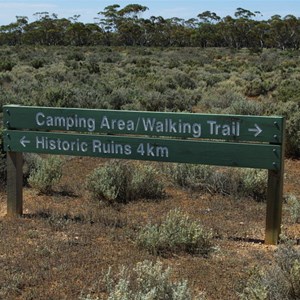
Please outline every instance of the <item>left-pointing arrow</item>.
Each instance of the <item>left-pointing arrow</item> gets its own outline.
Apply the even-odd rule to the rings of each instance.
[[[25,147],[27,146],[25,145],[30,143],[30,140],[26,140],[26,138],[24,135],[20,140],[21,145],[24,147]]]

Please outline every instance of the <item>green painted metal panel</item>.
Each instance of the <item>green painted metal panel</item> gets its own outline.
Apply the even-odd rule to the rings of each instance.
[[[277,170],[281,168],[281,146],[264,144],[250,143],[239,143],[207,141],[182,140],[151,138],[145,138],[121,136],[82,134],[52,133],[28,131],[6,130],[4,134],[4,143],[6,151],[22,152],[45,153],[51,154],[87,156],[110,158],[144,160],[170,162],[190,163],[238,167],[260,168],[264,169]]]
[[[8,105],[3,107],[4,115],[4,122],[7,129],[25,129],[46,131],[55,130],[71,132],[84,132],[110,134],[125,134],[155,136],[167,136],[179,138],[195,138],[219,140],[234,141],[244,141],[265,142],[278,144],[282,144],[282,139],[283,117],[277,117],[253,116],[229,115],[203,114],[180,113],[150,112],[100,110],[65,108],[29,107],[12,105]]]

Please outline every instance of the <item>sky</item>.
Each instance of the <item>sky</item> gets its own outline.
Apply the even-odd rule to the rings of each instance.
[[[217,13],[220,17],[224,17],[228,15],[234,16],[235,9],[239,7],[252,11],[260,11],[262,15],[256,18],[260,20],[269,18],[277,14],[283,17],[289,14],[300,17],[300,0],[151,0],[135,0],[127,1],[123,0],[115,1],[89,0],[20,0],[0,0],[0,25],[6,25],[15,21],[17,16],[27,16],[30,22],[36,21],[35,12],[45,12],[58,14],[58,18],[68,18],[74,15],[80,15],[79,21],[86,23],[93,23],[95,18],[99,17],[98,12],[103,11],[105,7],[115,4],[119,4],[121,8],[129,4],[139,4],[150,8],[140,17],[148,18],[152,16],[161,16],[165,18],[177,17],[185,19],[196,18],[198,14],[208,10],[209,11]]]

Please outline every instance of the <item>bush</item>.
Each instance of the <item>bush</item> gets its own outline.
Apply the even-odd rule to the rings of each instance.
[[[24,160],[23,167],[23,184],[25,185],[29,184],[28,181],[29,178],[31,174],[37,170],[40,164],[42,159],[38,154],[32,153],[24,153],[23,156],[23,162]]]
[[[232,102],[232,104],[225,110],[222,112],[229,114],[248,115],[263,115],[265,112],[265,107],[262,103],[245,99],[240,99],[240,100]]]
[[[245,196],[247,197],[251,197],[258,201],[262,201],[266,199],[267,191],[267,181],[268,179],[267,170],[247,169],[241,169],[239,173],[240,173],[239,176],[241,180],[240,189],[240,193]]]
[[[215,192],[215,183],[212,184],[211,180],[214,173],[214,168],[210,166],[203,165],[185,164],[169,164],[168,172],[175,183],[180,186],[188,189],[200,191],[202,190],[208,192]]]
[[[207,255],[213,250],[212,239],[212,232],[209,230],[204,228],[197,222],[191,220],[188,215],[181,212],[177,209],[176,209],[169,212],[164,221],[159,225],[148,225],[140,230],[137,237],[137,244],[141,247],[146,249],[151,253],[156,255],[183,251],[194,254]]]
[[[267,92],[267,88],[265,83],[259,78],[256,78],[247,83],[246,90],[245,94],[250,97],[256,97],[260,95],[265,95]]]
[[[300,84],[298,79],[286,79],[288,80],[283,80],[278,88],[278,93],[277,98],[279,102],[285,102],[292,101],[297,103],[300,104]]]
[[[62,176],[62,166],[63,160],[56,156],[49,156],[48,158],[42,159],[38,161],[37,168],[29,175],[28,181],[31,186],[36,189],[41,193],[48,194],[52,192],[54,185],[58,183]]]
[[[298,198],[294,195],[289,195],[287,198],[287,203],[288,205],[287,210],[289,211],[292,221],[292,222],[296,223],[300,223],[300,199]]]
[[[211,194],[217,194],[239,196],[252,197],[259,201],[265,200],[267,191],[267,174],[266,170],[246,169],[234,169],[234,171],[230,168],[219,168],[205,165],[183,164],[170,164],[167,169],[167,171],[175,183],[181,187],[190,189],[193,191],[200,191],[207,192]]]
[[[172,282],[171,277],[171,267],[164,269],[161,262],[153,263],[147,260],[137,263],[135,267],[132,270],[124,266],[121,267],[117,278],[113,278],[110,268],[104,278],[106,285],[106,289],[108,293],[108,299],[113,300],[147,300],[145,299],[160,300],[162,299],[167,300],[204,300],[205,298],[203,293],[193,296],[186,280],[179,282]],[[100,299],[98,298],[91,298],[91,294],[86,297],[81,297],[82,300],[93,299]]]
[[[134,165],[134,163],[124,161],[114,160],[107,163],[103,166],[94,170],[86,179],[86,186],[88,190],[93,196],[91,197],[111,203],[117,202],[124,203],[140,198],[154,199],[163,197],[164,193],[164,187],[159,178],[158,173],[152,166],[139,164],[140,165]]]
[[[276,264],[268,269],[262,270],[255,270],[249,279],[243,291],[240,295],[240,299],[245,300],[270,300],[268,299],[277,300],[295,300],[300,299],[300,252],[291,245],[287,245],[285,246],[280,246],[275,256]]]
[[[45,59],[41,58],[36,58],[34,59],[30,62],[30,64],[31,66],[36,69],[42,68],[46,63]]]
[[[0,72],[5,71],[11,71],[16,64],[16,63],[10,60],[6,59],[5,59],[1,61],[0,62]]]
[[[286,119],[286,155],[292,157],[300,157],[300,104],[290,101],[284,103],[282,102],[275,105],[273,107],[271,110],[272,113],[280,116],[284,116]]]

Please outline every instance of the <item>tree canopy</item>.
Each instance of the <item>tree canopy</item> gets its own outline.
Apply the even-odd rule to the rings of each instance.
[[[198,13],[196,17],[186,20],[178,17],[166,18],[159,16],[152,16],[148,19],[141,16],[149,8],[138,4],[132,4],[122,7],[117,3],[106,7],[98,13],[94,23],[83,23],[79,21],[81,15],[75,15],[68,18],[58,18],[56,13],[40,12],[35,13],[36,20],[32,22],[25,16],[16,16],[16,21],[6,25],[0,26],[0,45],[70,45],[81,46],[85,45],[146,46],[154,46],[167,47],[171,46],[208,47],[226,47],[239,48],[246,47],[255,49],[266,48],[299,49],[300,41],[300,19],[290,14],[284,17],[276,14],[267,20],[258,20],[261,15],[259,11],[252,12],[239,6],[232,16],[219,17],[215,12],[207,11]]]

